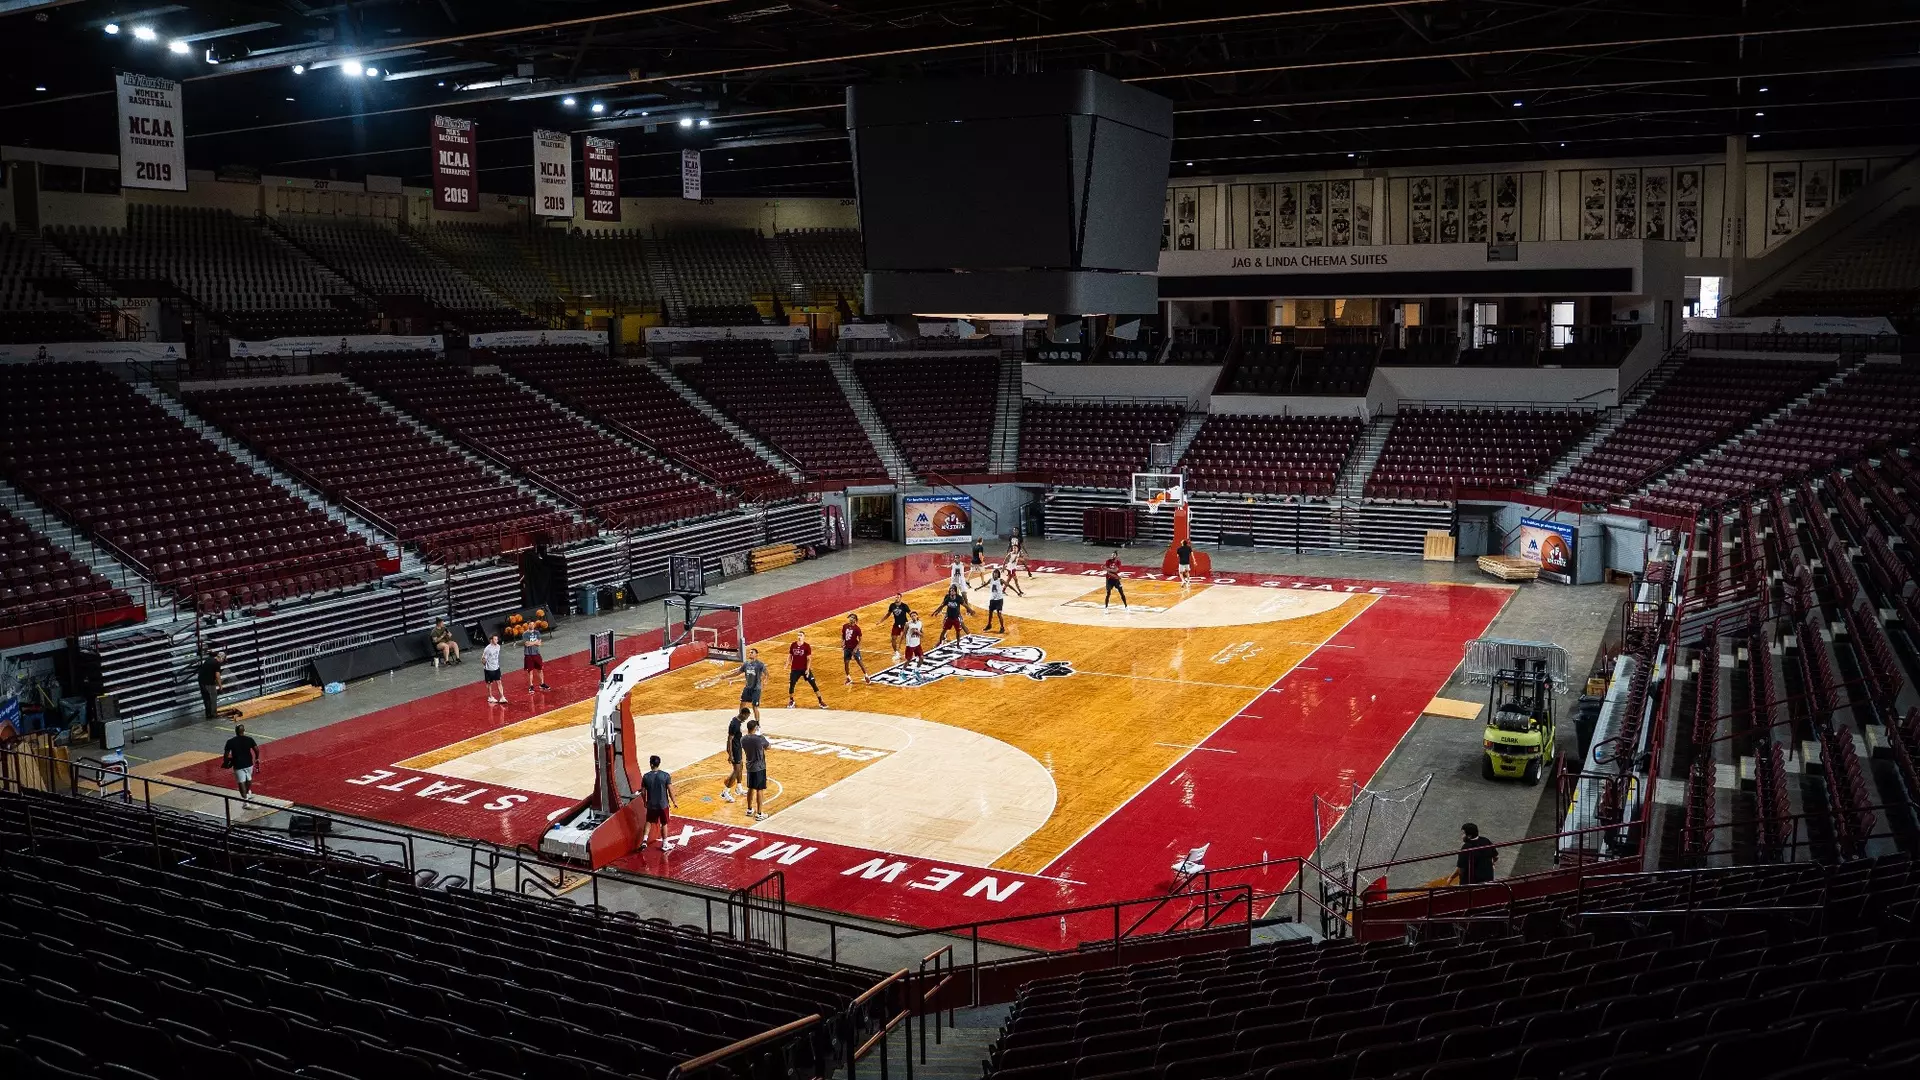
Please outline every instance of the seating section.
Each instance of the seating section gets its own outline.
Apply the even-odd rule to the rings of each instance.
[[[1373,343],[1332,343],[1318,351],[1303,349],[1300,353],[1300,369],[1295,392],[1303,394],[1347,396],[1359,396],[1367,393],[1381,348]]]
[[[98,339],[103,336],[80,315],[68,300],[42,292],[35,283],[61,279],[66,276],[59,266],[28,239],[17,234],[10,224],[0,223],[0,343],[31,343]]]
[[[1908,207],[1859,235],[1841,243],[1755,307],[1754,315],[1910,316],[1920,310],[1920,207]]]
[[[885,426],[916,471],[979,472],[987,468],[999,391],[1000,365],[997,355],[974,357],[902,360],[877,358],[856,361],[856,373]]]
[[[787,248],[798,279],[813,302],[824,303],[838,299],[856,306],[862,301],[864,293],[864,252],[860,232],[849,229],[811,229],[780,233],[778,238]]]
[[[1226,383],[1221,388],[1221,392],[1272,395],[1292,394],[1299,367],[1299,358],[1293,346],[1286,344],[1253,344],[1244,346],[1235,362],[1228,371]]]
[[[424,231],[421,236],[435,251],[467,275],[525,310],[558,303],[562,297],[560,287],[533,256],[533,247],[521,238],[526,234],[502,227],[474,224],[440,222]]]
[[[351,378],[459,443],[584,510],[603,523],[620,529],[661,526],[730,509],[729,500],[622,441],[596,430],[577,417],[497,374],[481,375],[447,362],[371,360],[350,367]]]
[[[128,205],[126,230],[86,227],[51,227],[42,235],[109,282],[167,282],[229,324],[238,336],[252,338],[299,334],[369,333],[369,323],[361,314],[339,304],[350,299],[355,291],[346,280],[252,222],[223,210],[156,206],[136,203]]]
[[[593,526],[552,508],[418,430],[342,382],[325,382],[210,390],[187,395],[188,405],[231,436],[334,501],[367,518],[436,562],[472,562],[536,540],[555,545],[594,534]]]
[[[1831,365],[1775,360],[1690,357],[1649,400],[1550,489],[1550,494],[1592,502],[1607,502],[1634,491],[1656,475],[1731,437],[1835,373]]]
[[[1213,327],[1198,327],[1194,328],[1176,328],[1172,331],[1173,339],[1168,351],[1167,362],[1172,364],[1191,365],[1214,365],[1223,363],[1228,353],[1229,341],[1225,329]]]
[[[759,497],[777,497],[793,494],[790,479],[702,412],[648,368],[619,362],[589,349],[529,348],[497,350],[493,357],[512,374],[585,415],[647,444],[658,454],[678,460],[726,487]]]
[[[610,231],[577,234],[542,228],[531,235],[531,249],[552,275],[563,283],[569,296],[578,297],[583,305],[594,309],[618,307],[628,311],[654,307],[658,303],[645,254],[646,241],[639,233]]]
[[[1857,367],[1838,383],[1760,430],[1731,442],[1724,450],[1682,472],[1669,482],[1633,499],[1633,505],[1662,512],[1690,514],[1701,506],[1714,505],[1749,491],[1775,486],[1785,479],[1849,460],[1878,444],[1910,441],[1920,433],[1920,371],[1905,366],[1876,364]]]
[[[1294,495],[1332,495],[1339,472],[1365,425],[1358,417],[1327,417],[1215,414],[1208,417],[1181,460],[1193,490],[1242,494]]]
[[[1520,487],[1539,477],[1557,459],[1595,427],[1600,414],[1590,410],[1405,409],[1396,416],[1381,455],[1364,489],[1367,496],[1384,498],[1453,499],[1455,488],[1492,489]]]
[[[303,215],[289,215],[279,219],[278,225],[295,243],[375,296],[421,296],[448,313],[459,324],[474,332],[538,327],[511,309],[496,295],[431,251],[383,222]]]
[[[0,401],[4,401],[4,430],[0,430],[0,466],[9,480],[184,601],[213,609],[265,602],[373,581],[384,571],[382,552],[226,453],[101,368],[90,364],[0,366]]]
[[[752,305],[756,296],[767,296],[784,290],[761,234],[750,230],[713,230],[670,233],[656,239],[655,248],[690,309],[697,307]],[[696,321],[695,325],[716,325]]]
[[[120,589],[12,515],[0,509],[0,626],[19,627],[47,620],[132,608],[134,601]]]
[[[1132,473],[1145,469],[1153,442],[1170,442],[1183,417],[1182,406],[1170,404],[1053,403],[1028,399],[1024,404],[1020,450],[1021,470],[1048,470],[1053,485],[1129,488]]]
[[[766,342],[707,342],[701,361],[679,372],[704,397],[742,426],[794,459],[809,476],[823,480],[886,476],[885,470],[825,359],[778,357]]]
[[[793,1046],[791,1064],[813,1076],[831,1068],[835,1047],[828,1033],[879,974],[799,957],[620,912],[479,889],[422,886],[402,867],[338,857],[320,861],[299,846],[116,802],[0,793],[0,932],[11,945],[0,965],[0,1076],[188,1080],[216,1075],[268,1080],[427,1076],[456,1080],[569,1080],[664,1079],[682,1062],[816,1012],[834,1020]]]
[[[1909,1076],[1920,1064],[1920,944],[1908,919],[1920,881],[1904,857],[1842,865],[1739,868],[1687,877],[1628,877],[1583,890],[1577,910],[1569,894],[1512,904],[1526,932],[1475,940],[1332,942],[1291,941],[1035,981],[1022,988],[988,1062],[987,1080],[1176,1080],[1259,1077],[1269,1080],[1590,1078],[1598,1080],[1872,1076]],[[1600,912],[1786,906],[1796,903],[1824,904],[1818,924],[1765,916],[1608,918]]]

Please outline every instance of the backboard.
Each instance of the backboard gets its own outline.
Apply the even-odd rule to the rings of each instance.
[[[1130,501],[1138,505],[1146,506],[1151,511],[1155,511],[1163,504],[1174,508],[1186,502],[1183,474],[1170,472],[1137,472],[1132,474],[1132,487]]]
[[[680,596],[699,596],[705,594],[704,579],[704,566],[701,557],[690,555],[668,555],[668,581],[669,591]]]

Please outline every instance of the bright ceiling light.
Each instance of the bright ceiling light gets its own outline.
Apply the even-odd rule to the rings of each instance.
[[[591,105],[591,111],[595,114],[599,114],[604,113],[606,108],[605,104],[600,102],[596,102]]]
[[[48,88],[44,85],[36,85],[34,88],[36,92],[46,92]]]
[[[208,48],[204,55],[205,62],[210,65],[218,65],[220,61],[212,48]]]
[[[1754,115],[1757,117],[1763,117],[1766,115],[1764,111],[1756,111]]]
[[[145,42],[150,42],[155,40],[157,36],[156,32],[151,26],[135,26],[132,32],[134,37],[139,40]]]
[[[698,126],[701,128],[706,128],[710,126],[710,120],[703,118],[698,121]]]
[[[1763,93],[1768,92],[1769,87],[1762,86],[1758,88],[1758,92]]]
[[[359,77],[363,75],[364,71],[363,65],[359,61],[350,59],[345,61],[341,64],[341,68],[344,74],[350,77]]]
[[[177,39],[169,42],[168,47],[169,51],[178,55],[186,55],[190,50],[190,46],[186,41]]]
[[[378,77],[380,73],[378,68],[369,66],[364,70],[365,77],[372,78]]]
[[[295,64],[292,68],[293,74],[298,75],[304,74],[306,70],[306,66],[303,64]]]
[[[682,117],[679,121],[679,126],[683,128],[689,128],[693,126],[693,121],[691,117]]]
[[[573,96],[568,96],[563,99],[562,104],[567,107],[572,107],[576,105],[576,100]]]
[[[109,35],[117,35],[120,31],[120,26],[116,23],[107,23],[103,28],[104,32]]]

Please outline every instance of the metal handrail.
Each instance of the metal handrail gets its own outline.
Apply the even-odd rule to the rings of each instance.
[[[669,1070],[668,1080],[689,1076],[742,1054],[812,1027],[822,1022],[824,1018],[817,1013],[807,1016],[738,1041],[682,1063]]]

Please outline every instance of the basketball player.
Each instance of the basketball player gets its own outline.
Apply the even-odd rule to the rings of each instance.
[[[805,631],[796,632],[795,640],[789,647],[790,672],[788,709],[795,708],[794,692],[799,682],[804,680],[815,693],[819,708],[824,709],[828,708],[821,693],[816,679],[810,667],[811,645],[807,643]]]
[[[971,615],[973,611],[962,588],[950,587],[940,604],[936,609],[943,617],[941,634],[936,642],[936,649],[945,642],[947,633],[952,630],[957,643],[967,631],[962,616],[963,612]]]
[[[956,556],[951,563],[949,578],[949,590],[965,590],[968,586],[966,567],[962,559]]]
[[[746,734],[741,741],[746,764],[747,798],[746,814],[750,817],[764,820],[764,796],[767,785],[766,753],[770,741],[760,733],[760,723],[757,719],[747,723]]]
[[[908,622],[913,613],[910,607],[904,603],[903,595],[897,592],[887,609],[887,615],[891,618],[892,626],[890,640],[894,664],[901,661],[901,646]]]
[[[989,604],[985,627],[985,631],[992,632],[995,615],[999,616],[1001,633],[1006,632],[1006,622],[1004,616],[1004,603],[1005,589],[1001,571],[995,568],[987,584],[989,595]]]
[[[910,664],[917,675],[923,664],[923,626],[919,613],[911,613],[903,632],[905,661]]]
[[[1008,564],[1010,568],[1016,566],[1027,567],[1029,579],[1032,577],[1029,561],[1024,548],[1024,543],[1019,534],[1009,536]]]
[[[735,802],[735,787],[744,795],[742,743],[743,728],[751,713],[750,709],[743,705],[729,721],[726,740],[726,748],[731,770],[723,784],[721,799],[726,802]]]
[[[546,691],[552,689],[545,681],[540,635],[537,629],[528,632],[523,640],[523,667],[527,675],[527,688],[529,692]]]
[[[1183,587],[1189,586],[1193,550],[1189,540],[1183,539],[1181,543],[1176,550],[1178,565],[1178,577]]]
[[[727,682],[743,679],[744,683],[739,704],[743,710],[750,708],[754,719],[758,720],[764,680],[767,670],[765,663],[760,660],[758,647],[752,647],[747,650],[747,658],[736,671],[725,678]]]
[[[657,826],[662,851],[671,850],[671,844],[667,837],[667,830],[670,823],[670,809],[677,809],[677,800],[672,791],[670,774],[660,768],[662,759],[656,754],[649,757],[649,770],[641,779],[642,794],[645,801],[646,825],[640,849],[646,850]]]
[[[1007,555],[1006,570],[1006,585],[1017,595],[1024,596],[1024,590],[1018,585],[1018,575],[1019,571],[1025,563],[1024,554],[1017,546]]]
[[[971,547],[970,568],[968,574],[968,583],[971,588],[979,588],[980,584],[974,584],[972,579],[975,574],[980,575],[982,585],[985,581],[984,538],[976,536],[972,538]]]
[[[1120,576],[1122,565],[1117,548],[1104,563],[1105,573],[1105,594],[1103,598],[1103,608],[1108,607],[1113,593],[1118,592],[1123,604],[1123,609],[1130,610]]]
[[[843,648],[843,671],[846,685],[852,685],[851,666],[857,664],[862,669],[862,682],[870,681],[860,647],[863,632],[859,625],[857,613],[850,613],[841,629]]]

